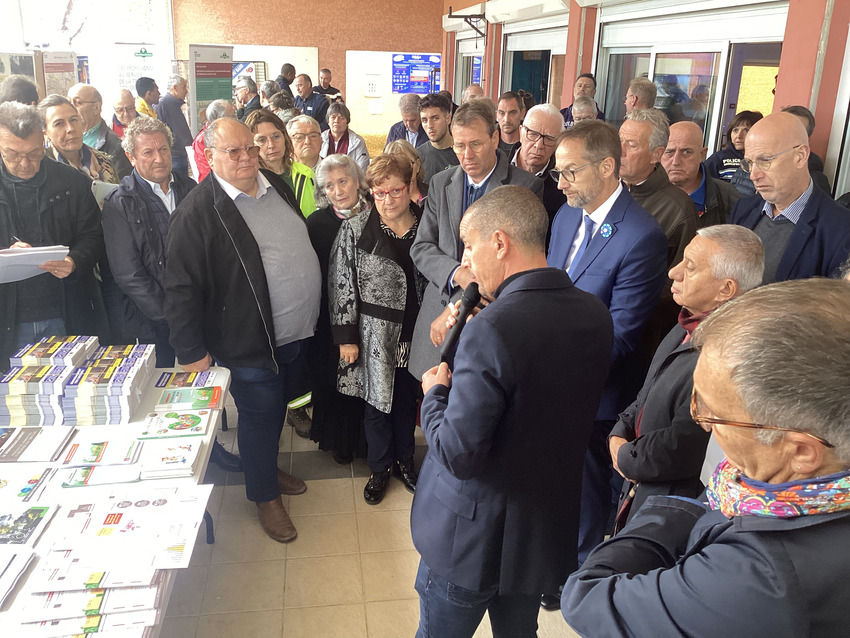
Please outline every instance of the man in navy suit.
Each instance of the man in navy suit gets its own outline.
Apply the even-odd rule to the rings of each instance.
[[[769,115],[753,125],[746,137],[745,156],[741,165],[749,173],[758,194],[738,201],[730,216],[729,222],[744,226],[754,231],[762,240],[765,251],[764,283],[819,276],[829,277],[837,271],[850,252],[850,215],[827,194],[814,187],[808,168],[809,147],[807,133],[800,120],[790,113],[781,112]]]
[[[429,449],[421,470],[411,514],[412,537],[421,559],[415,587],[420,596],[420,622],[417,638],[471,638],[487,610],[495,636],[536,637],[538,607],[541,593],[556,590],[563,577],[575,569],[581,470],[585,447],[608,369],[612,335],[612,318],[597,298],[576,288],[563,270],[547,268],[544,249],[549,219],[541,202],[529,189],[519,186],[504,186],[484,195],[468,209],[459,226],[464,247],[463,263],[471,269],[489,305],[467,324],[461,336],[452,374],[445,363],[423,374],[422,425]]]
[[[615,128],[597,119],[577,123],[562,134],[555,154],[558,185],[568,200],[554,220],[548,258],[548,266],[566,270],[577,287],[598,297],[608,308],[613,320],[614,332],[610,372],[591,436],[584,471],[579,556],[580,562],[603,539],[611,511],[623,480],[617,480],[617,489],[612,489],[613,468],[607,448],[607,437],[621,410],[633,401],[639,388],[634,382],[639,364],[635,353],[645,324],[653,310],[666,277],[667,263],[667,244],[665,234],[654,217],[637,203],[619,181],[621,145]],[[559,606],[554,599],[550,605]]]
[[[394,124],[389,131],[387,139],[385,143],[385,147],[391,142],[400,139],[408,140],[415,148],[428,142],[428,137],[421,123],[420,112],[420,95],[413,93],[402,95],[399,101],[399,109],[401,114],[402,120]]]

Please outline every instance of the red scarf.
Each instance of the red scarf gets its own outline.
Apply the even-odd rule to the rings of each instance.
[[[349,145],[349,131],[346,129],[339,141],[335,143],[334,141],[333,134],[329,132],[328,139],[328,155],[335,154],[341,154],[345,155],[348,153]]]
[[[707,311],[702,313],[693,314],[683,307],[680,312],[678,318],[678,323],[687,333],[682,343],[687,343],[691,338],[699,323],[709,315],[711,311]]]

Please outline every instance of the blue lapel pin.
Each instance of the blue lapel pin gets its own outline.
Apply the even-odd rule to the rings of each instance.
[[[604,223],[601,227],[599,232],[602,237],[607,239],[613,234],[614,230],[612,226],[608,223]]]

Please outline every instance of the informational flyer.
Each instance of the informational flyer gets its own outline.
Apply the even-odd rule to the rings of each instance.
[[[196,106],[190,112],[190,127],[193,133],[197,133],[202,127],[206,119],[205,112],[208,105],[216,99],[232,99],[233,46],[202,45],[190,44],[189,49],[189,84],[191,95],[190,103]]]
[[[441,56],[437,54],[407,54],[399,53],[392,56],[392,92],[399,94],[413,93],[426,94],[439,89],[439,79],[436,83],[436,87],[431,85],[431,69],[437,69],[438,74],[441,63]]]

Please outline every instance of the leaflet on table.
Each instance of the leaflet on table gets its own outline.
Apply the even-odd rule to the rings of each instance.
[[[35,554],[31,548],[23,546],[11,545],[0,546],[0,607],[4,604],[8,596],[16,587],[21,578],[35,558]]]
[[[27,345],[16,352],[10,359],[10,366],[30,366],[59,365],[73,367],[78,366],[93,355],[99,344],[97,337],[93,336],[53,336],[47,337],[36,343]]]
[[[216,370],[215,368],[200,372],[162,372],[155,384],[155,388],[209,387],[219,385],[224,386],[226,373],[222,370]]]
[[[223,407],[223,394],[221,385],[199,388],[181,388],[167,389],[163,391],[154,410],[181,410],[218,409]]]
[[[120,360],[112,361],[108,360],[91,366],[78,367],[73,370],[65,386],[65,397],[101,395],[119,395],[140,392],[145,386],[150,374],[149,368],[139,361],[125,363]]]
[[[117,486],[106,499],[98,495],[87,497],[88,490],[68,491],[70,498],[51,528],[52,549],[59,551],[76,548],[81,556],[92,555],[101,560],[116,560],[120,564],[168,569],[188,567],[197,534],[212,487],[211,485],[186,485],[178,487],[155,487],[150,483],[145,482],[135,485]],[[71,494],[81,494],[78,498],[70,497]]]
[[[81,431],[75,439],[68,447],[61,461],[64,466],[109,465],[125,465],[135,463],[138,459],[144,443],[129,435],[118,433],[110,434],[108,438],[101,436],[94,436]]]
[[[69,427],[20,427],[14,428],[0,427],[0,463],[9,462],[52,462],[58,460],[68,441],[75,435],[75,428]]]
[[[59,245],[22,248],[9,248],[0,250],[0,284],[20,281],[46,273],[37,267],[47,261],[62,261],[68,254],[70,247]]]
[[[182,411],[154,412],[145,416],[142,431],[138,438],[144,439],[171,438],[201,436],[206,434],[211,416],[211,410],[180,410]]]
[[[50,467],[24,463],[18,464],[6,463],[8,464],[0,464],[0,502],[6,499],[18,499],[24,502],[37,501],[56,470]]]
[[[30,366],[20,367],[16,366],[9,369],[0,379],[0,395],[17,394],[37,395],[62,394],[64,389],[70,378],[73,368],[69,366]]]
[[[44,621],[32,623],[22,623],[16,631],[15,638],[63,638],[80,634],[88,636],[94,634],[99,638],[113,638],[112,632],[128,629],[137,629],[152,627],[158,623],[159,615],[158,609],[120,613],[51,621]],[[123,634],[116,634],[114,638],[124,638]]]
[[[67,488],[74,487],[97,486],[136,482],[140,480],[140,469],[138,465],[102,465],[100,466],[83,466],[61,472],[62,487]]]
[[[72,619],[80,619],[91,616],[106,615],[155,609],[162,604],[160,588],[157,584],[147,586],[112,589],[99,588],[86,590],[66,591],[36,593],[17,597],[16,604],[21,618],[26,622]]]
[[[188,477],[194,475],[199,457],[198,452],[203,444],[200,439],[189,439],[185,438],[177,440],[164,439],[160,440],[150,440],[145,443],[145,447],[140,457],[141,469],[141,478],[145,480],[159,478],[173,478]]]
[[[58,506],[53,504],[45,505],[36,505],[15,500],[8,499],[0,502],[0,545],[18,545],[32,547],[37,541],[50,521],[56,513]]]
[[[35,593],[54,591],[68,591],[99,588],[145,587],[161,582],[165,571],[147,567],[127,567],[115,564],[94,556],[81,555],[79,550],[50,551],[42,552],[40,562],[27,581],[27,591]]]
[[[110,362],[118,362],[122,365],[135,363],[139,363],[147,367],[153,368],[155,364],[155,346],[152,344],[123,345],[103,346],[96,349],[86,361],[84,365],[104,364]]]

